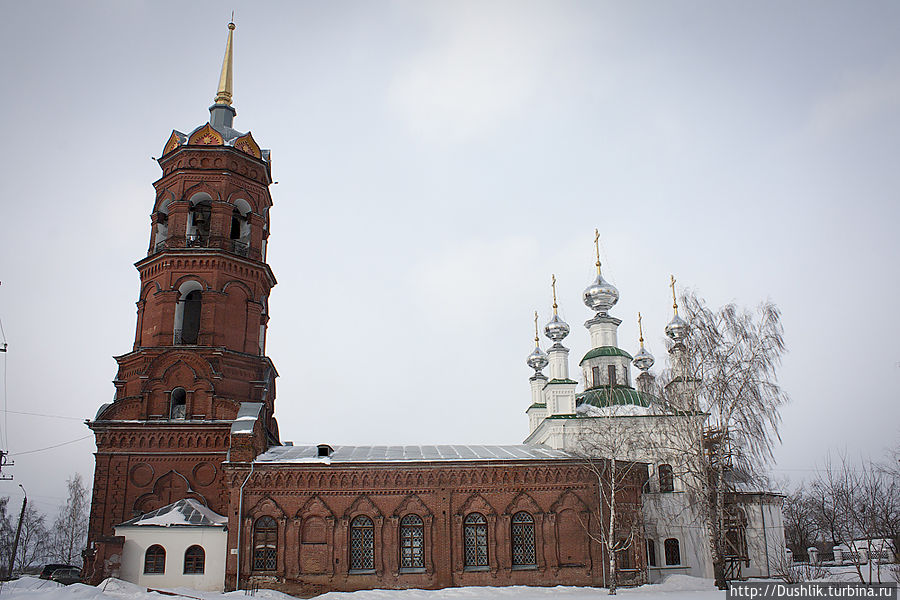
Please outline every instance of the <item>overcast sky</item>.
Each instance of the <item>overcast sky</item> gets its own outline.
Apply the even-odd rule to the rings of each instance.
[[[207,121],[218,78],[231,8],[235,13],[235,126],[272,150],[274,204],[268,258],[279,282],[271,294],[268,352],[279,371],[276,410],[283,440],[340,444],[519,443],[526,436],[533,310],[549,317],[551,272],[558,276],[560,315],[570,323],[573,373],[590,340],[582,324],[591,315],[579,297],[593,275],[593,229],[600,228],[605,276],[619,287],[620,347],[637,350],[636,313],[642,311],[648,349],[664,362],[663,328],[670,317],[669,273],[717,306],[729,301],[752,307],[768,297],[782,308],[788,352],[779,375],[794,402],[784,410],[775,475],[806,476],[829,449],[878,458],[900,441],[900,331],[897,227],[900,222],[900,3],[799,1],[788,2],[118,2],[5,2],[0,25],[1,130],[0,229],[0,315],[8,342],[6,404],[0,444],[15,455],[90,435],[82,422],[112,397],[117,355],[132,350],[139,280],[133,264],[147,253],[158,156],[172,129],[188,131]],[[0,493],[19,501],[21,482],[40,509],[51,511],[64,496],[64,478],[77,471],[92,478],[94,442],[91,437],[59,448],[15,456],[15,482],[0,482]]]

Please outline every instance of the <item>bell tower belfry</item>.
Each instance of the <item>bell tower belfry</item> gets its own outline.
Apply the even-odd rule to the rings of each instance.
[[[112,537],[117,524],[183,498],[193,498],[220,514],[227,514],[229,497],[223,475],[223,461],[248,461],[271,446],[280,444],[274,410],[276,369],[265,353],[269,293],[277,281],[265,260],[269,228],[271,170],[269,150],[261,150],[251,134],[233,130],[232,84],[234,23],[230,23],[218,91],[208,121],[187,134],[173,130],[158,160],[163,175],[156,181],[147,256],[135,263],[140,279],[134,348],[117,358],[114,402],[103,405],[88,425],[95,434],[97,448],[85,570],[86,581],[98,581],[115,569],[116,539]]]

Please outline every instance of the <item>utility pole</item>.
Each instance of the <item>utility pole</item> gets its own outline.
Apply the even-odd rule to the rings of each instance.
[[[18,484],[23,490],[24,497],[16,532],[14,543],[12,550],[7,577],[11,579],[12,577],[15,559],[23,521],[27,503],[27,493],[22,485]]]

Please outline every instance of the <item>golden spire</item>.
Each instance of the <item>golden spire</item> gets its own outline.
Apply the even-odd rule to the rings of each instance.
[[[553,307],[554,316],[558,316],[557,310],[558,308],[557,304],[556,291],[556,282],[555,273],[552,276],[552,283],[553,303],[552,307]]]
[[[678,314],[678,307],[676,298],[675,285],[676,281],[673,275],[670,275],[670,286],[672,290],[673,303],[673,307],[675,316],[679,315]]]
[[[598,275],[602,274],[601,273],[601,264],[599,252],[599,238],[600,238],[598,229],[595,228],[595,240],[594,238],[596,257],[596,266]]]
[[[642,331],[642,317],[640,312],[638,312],[639,337],[639,341],[642,349],[644,346],[644,341]]]
[[[535,343],[538,348],[539,346],[539,341],[538,318],[538,313],[536,310],[534,313],[535,335]]]
[[[226,47],[217,93],[214,102],[221,105],[231,105],[233,94],[233,52],[232,48],[233,42],[233,33],[235,26],[232,12],[232,20],[228,25],[229,32]]]

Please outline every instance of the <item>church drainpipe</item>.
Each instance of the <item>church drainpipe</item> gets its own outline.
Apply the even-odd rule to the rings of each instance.
[[[241,541],[243,516],[243,512],[242,508],[244,488],[252,475],[255,467],[255,462],[251,462],[251,468],[240,488],[239,497],[238,523],[237,528],[237,555],[236,578],[236,590],[241,589],[240,585]]]

